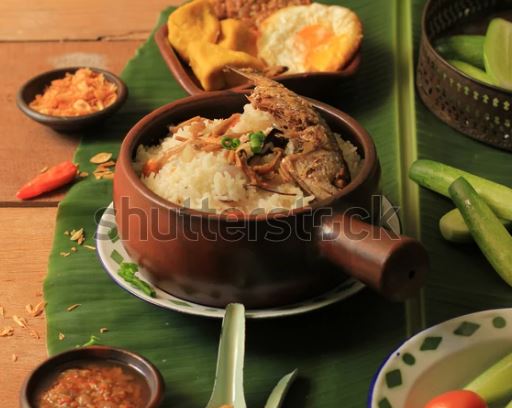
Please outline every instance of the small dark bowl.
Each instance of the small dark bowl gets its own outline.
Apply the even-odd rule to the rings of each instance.
[[[314,72],[294,74],[287,74],[279,75],[273,78],[298,94],[314,98],[318,98],[324,95],[328,91],[333,91],[337,90],[341,79],[354,75],[359,67],[361,60],[361,53],[359,50],[347,65],[341,71],[333,72]],[[159,48],[161,54],[169,69],[183,89],[190,95],[196,95],[208,92],[203,89],[189,65],[180,58],[171,45],[168,39],[168,29],[166,23],[155,32],[155,40]],[[241,89],[251,87],[253,84],[247,83],[230,89]]]
[[[157,368],[147,360],[135,353],[126,350],[103,346],[91,346],[70,350],[51,357],[34,369],[21,388],[20,403],[20,408],[35,408],[34,401],[43,386],[49,383],[62,369],[66,369],[72,367],[74,363],[84,362],[89,363],[96,361],[100,363],[105,362],[113,363],[136,370],[146,382],[149,390],[149,399],[144,408],[156,408],[160,406],[164,393],[164,382]]]
[[[42,124],[50,127],[58,131],[69,132],[77,131],[98,123],[113,114],[123,105],[127,98],[128,94],[128,89],[124,82],[117,76],[112,73],[102,69],[88,67],[95,72],[102,73],[109,82],[116,84],[117,88],[117,98],[113,104],[100,111],[86,115],[78,116],[53,116],[40,113],[30,108],[29,105],[34,99],[36,95],[44,92],[46,86],[50,85],[52,80],[63,78],[66,73],[75,73],[80,67],[70,67],[53,70],[43,73],[27,81],[20,89],[17,94],[16,101],[18,108],[30,118]]]

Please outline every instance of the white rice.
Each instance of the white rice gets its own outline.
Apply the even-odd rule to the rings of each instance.
[[[223,151],[207,152],[197,150],[189,145],[170,159],[157,174],[153,173],[147,177],[141,176],[143,183],[151,190],[162,197],[176,204],[199,210],[219,213],[226,209],[237,208],[246,213],[264,213],[293,209],[309,205],[315,197],[305,195],[301,189],[292,182],[279,185],[279,191],[294,194],[293,196],[269,192],[247,185],[248,180],[241,169],[227,162]],[[253,132],[272,128],[272,116],[267,113],[256,110],[248,103],[239,121],[232,129],[237,133]],[[168,135],[159,145],[150,147],[138,146],[134,167],[139,171],[147,160],[157,158],[166,151],[183,143]],[[362,163],[356,147],[337,135],[337,139],[353,178],[358,173]],[[190,136],[189,127],[187,126],[179,130],[176,135],[186,137]],[[205,121],[210,129],[218,124],[221,120]]]

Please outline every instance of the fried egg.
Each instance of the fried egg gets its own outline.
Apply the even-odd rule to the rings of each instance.
[[[315,3],[307,6],[293,6],[282,9],[274,13],[262,22],[258,42],[258,54],[269,66],[286,66],[289,73],[338,71],[348,63],[359,49],[362,38],[362,25],[357,15],[349,9],[339,6],[328,6]]]

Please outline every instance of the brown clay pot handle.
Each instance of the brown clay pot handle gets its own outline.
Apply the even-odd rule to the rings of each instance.
[[[429,265],[428,256],[425,249],[420,242],[409,237],[397,235],[386,229],[363,222],[359,218],[345,214],[335,214],[322,220],[322,234],[319,244],[321,253],[345,272],[392,300],[404,300],[415,295],[424,284]]]

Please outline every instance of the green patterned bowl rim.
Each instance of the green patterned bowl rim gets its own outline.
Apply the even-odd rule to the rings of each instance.
[[[418,359],[418,355],[435,351],[441,348],[446,338],[450,337],[462,340],[460,344],[467,347],[474,338],[473,336],[479,332],[483,325],[489,330],[504,330],[509,324],[509,330],[512,325],[512,308],[503,308],[482,311],[457,317],[426,329],[406,340],[384,360],[371,382],[367,406],[369,408],[404,408],[400,405],[394,404],[394,399],[389,396],[390,390],[396,390],[403,385],[403,379],[407,372],[414,368]],[[409,390],[406,386],[401,390]],[[424,371],[415,370],[420,374]],[[399,362],[397,368],[397,359]]]

